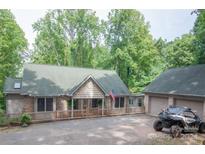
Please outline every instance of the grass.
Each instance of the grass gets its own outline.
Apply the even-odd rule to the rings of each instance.
[[[150,144],[157,145],[201,145],[202,143],[205,139],[205,137],[203,135],[197,134],[183,134],[181,138],[172,138],[170,135],[166,134],[167,135],[154,137],[150,140]]]

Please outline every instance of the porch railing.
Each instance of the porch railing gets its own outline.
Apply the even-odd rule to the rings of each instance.
[[[114,109],[110,109],[92,108],[88,110],[73,110],[73,114],[72,115],[72,110],[58,111],[51,112],[53,111],[45,112],[31,112],[26,114],[32,115],[31,116],[33,121],[46,121],[55,120],[72,119],[83,118],[96,117],[109,116],[116,115],[133,114],[140,113],[144,113],[144,107],[127,107],[129,108],[125,108],[117,109],[119,108]],[[21,115],[22,114],[10,114],[7,116],[13,117],[17,117]]]

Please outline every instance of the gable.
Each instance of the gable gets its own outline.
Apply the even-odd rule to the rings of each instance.
[[[73,98],[104,98],[104,96],[103,92],[97,84],[91,79],[88,80],[75,91],[73,95]]]

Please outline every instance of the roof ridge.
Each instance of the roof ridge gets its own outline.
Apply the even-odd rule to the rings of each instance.
[[[48,64],[43,64],[29,63],[25,63],[24,66],[27,65],[42,65],[47,66],[58,67],[73,68],[85,69],[94,70],[104,71],[117,72],[114,70],[105,69],[97,68],[84,67],[74,66],[70,66],[62,65]]]
[[[170,68],[164,71],[165,72],[171,70],[175,70],[182,69],[191,68],[192,66],[192,68],[200,66],[205,66],[205,64],[191,64],[193,65],[183,66],[172,68]]]

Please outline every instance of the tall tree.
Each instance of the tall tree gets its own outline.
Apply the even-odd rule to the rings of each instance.
[[[33,24],[33,28],[37,33],[37,38],[35,39],[34,50],[33,58],[34,62],[43,63],[47,63],[65,65],[69,65],[89,67],[93,67],[95,64],[95,56],[97,51],[96,48],[99,48],[100,42],[100,34],[101,28],[99,19],[95,16],[95,12],[91,10],[54,10],[48,12],[45,17],[41,19],[37,22]]]
[[[141,91],[144,87],[146,85],[156,76],[152,69],[158,61],[158,55],[157,50],[154,44],[152,37],[149,32],[149,24],[144,22],[144,18],[142,14],[136,10],[113,10],[108,14],[107,29],[107,43],[110,50],[110,54],[112,55],[111,60],[110,58],[112,67],[117,71],[120,76],[129,87],[132,91],[136,92]]]
[[[166,47],[162,49],[163,51],[163,56],[165,64],[165,69],[170,68],[178,67],[183,66],[191,65],[192,64],[196,64],[197,62],[197,58],[195,50],[195,46],[193,44],[195,39],[194,35],[190,34],[187,34],[183,35],[179,38],[177,38],[173,41],[169,42]]]
[[[205,36],[204,38],[205,34],[205,10],[196,10],[195,12],[197,16],[197,18],[195,22],[193,30],[194,32],[194,34],[196,38],[195,45],[197,53],[198,59],[198,63],[200,64],[204,64],[205,62]]]
[[[24,33],[17,23],[16,24],[15,18],[12,13],[8,10],[0,10],[0,106],[1,108],[5,106],[5,105],[3,101],[3,95],[2,93],[3,89],[3,85],[6,77],[11,76],[15,76],[18,72],[21,66],[22,62],[21,54],[27,47],[27,41],[24,36]]]

